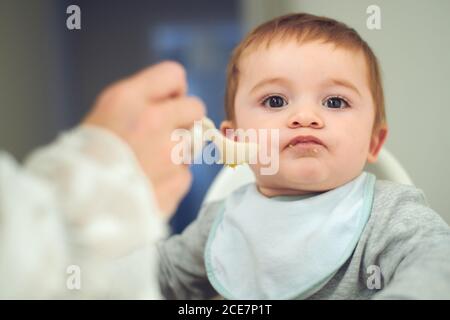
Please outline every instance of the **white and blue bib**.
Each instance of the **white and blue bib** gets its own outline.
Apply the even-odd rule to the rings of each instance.
[[[287,196],[268,198],[261,194],[254,183],[246,185],[232,193],[224,203],[224,209],[213,224],[206,247],[205,256],[207,275],[214,288],[226,299],[301,299],[310,296],[319,290],[328,282],[351,255],[357,244],[371,212],[376,177],[372,174],[364,171],[357,178],[335,189],[314,195],[298,196]]]

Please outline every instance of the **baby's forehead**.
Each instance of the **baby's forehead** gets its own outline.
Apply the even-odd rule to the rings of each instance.
[[[355,86],[368,87],[368,62],[362,50],[330,42],[318,41],[313,41],[301,42],[294,40],[281,40],[256,44],[247,48],[241,57],[238,67],[240,80],[258,81],[264,78],[283,77],[300,78],[304,81],[324,81],[330,78],[344,78],[350,81],[355,82]]]
[[[276,55],[282,51],[289,51],[286,53],[291,53],[291,60],[299,59],[300,57],[295,55],[299,52],[303,52],[302,58],[310,58],[313,60],[317,60],[319,53],[329,57],[334,56],[345,56],[352,60],[366,60],[362,49],[349,44],[341,43],[319,39],[303,41],[293,38],[289,38],[287,39],[269,39],[264,41],[253,43],[244,49],[240,56],[238,64],[240,69],[257,57],[260,56],[267,58],[268,55]],[[264,68],[264,64],[259,66]],[[338,63],[340,61],[332,61]]]

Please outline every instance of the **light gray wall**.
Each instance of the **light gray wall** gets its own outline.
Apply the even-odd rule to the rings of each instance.
[[[58,28],[65,28],[65,23],[58,26],[54,25],[56,10],[55,1],[0,0],[0,150],[7,150],[17,158],[21,159],[31,150],[35,147],[51,141],[64,122],[64,109],[62,85],[62,53],[58,39]],[[64,18],[65,10],[58,13]]]
[[[447,16],[450,12],[450,0],[380,0],[376,1],[358,0],[292,0],[286,1],[254,0],[242,0],[243,22],[247,28],[278,15],[291,12],[304,12],[331,17],[346,23],[357,30],[373,49],[378,57],[382,68],[386,101],[387,115],[390,132],[385,146],[399,159],[410,175],[416,186],[424,191],[430,204],[446,221],[450,224],[450,167],[449,163],[450,149],[450,131],[448,122],[450,118],[450,20]],[[381,30],[370,30],[366,27],[367,7],[374,4],[381,8]]]

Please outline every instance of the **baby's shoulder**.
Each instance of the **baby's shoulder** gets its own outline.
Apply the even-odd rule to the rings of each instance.
[[[414,230],[424,230],[428,229],[429,231],[444,228],[448,228],[448,226],[443,220],[429,205],[424,192],[417,187],[385,180],[377,180],[374,189],[374,194],[371,217],[368,222],[368,229],[371,230],[372,235],[380,233],[386,234],[390,233],[398,235],[404,233],[414,233]]]
[[[394,205],[416,203],[428,206],[428,203],[426,199],[425,194],[422,190],[414,186],[395,182],[386,180],[376,180],[374,188],[374,203],[379,205],[386,206],[390,206]]]

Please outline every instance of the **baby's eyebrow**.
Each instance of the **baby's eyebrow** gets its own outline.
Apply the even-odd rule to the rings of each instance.
[[[325,87],[327,85],[343,86],[344,87],[350,88],[348,89],[355,91],[361,98],[361,94],[360,92],[355,85],[354,86],[351,82],[344,79],[341,79],[331,78],[324,82]]]
[[[274,77],[276,78],[271,78],[265,79],[256,84],[251,90],[250,93],[251,93],[264,86],[270,84],[279,84],[284,86],[288,86],[290,85],[290,81],[284,78],[278,77]]]
[[[323,82],[323,86],[340,86],[348,88],[351,90],[356,92],[360,97],[362,96],[360,92],[355,85],[354,85],[349,81],[344,79],[334,78],[330,78]],[[285,78],[279,77],[273,77],[275,78],[271,78],[265,79],[256,84],[251,90],[250,93],[252,93],[261,87],[262,87],[269,84],[279,84],[283,86],[288,86],[291,84],[289,80]]]

